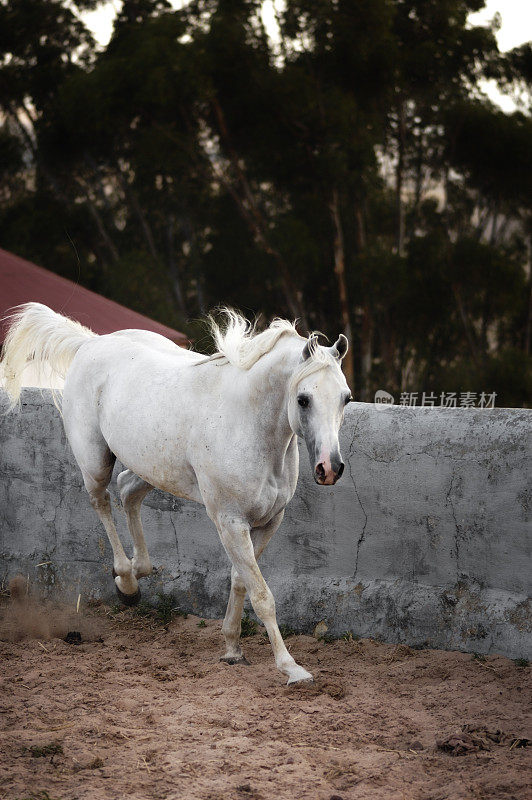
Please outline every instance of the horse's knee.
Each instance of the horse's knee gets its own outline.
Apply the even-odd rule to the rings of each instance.
[[[255,612],[264,623],[275,617],[276,610],[275,605],[275,601],[272,593],[268,586],[264,585],[263,587],[250,593],[250,599]]]
[[[235,595],[236,595],[240,598],[245,597],[246,591],[246,587],[242,579],[238,576],[232,579],[232,584],[231,588]]]
[[[92,507],[98,512],[108,512],[111,508],[109,492],[105,489],[99,488],[89,489],[89,496]]]

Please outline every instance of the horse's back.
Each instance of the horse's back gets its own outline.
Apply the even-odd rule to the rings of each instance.
[[[125,329],[108,335],[154,350],[158,352],[165,353],[190,360],[196,360],[203,357],[199,354],[178,345],[166,337],[151,331],[136,329]]]
[[[201,355],[180,347],[164,337],[148,331],[136,330],[127,330],[92,338],[79,349],[67,373],[63,395],[63,411],[66,416],[83,416],[94,423],[102,421],[102,415],[113,410],[117,413],[126,415],[136,409],[138,414],[143,408],[146,413],[153,413],[155,407],[165,405],[164,399],[182,384],[184,389],[187,382],[185,375],[196,361],[202,359]]]
[[[132,373],[166,367],[172,371],[181,366],[189,365],[203,358],[201,354],[181,347],[165,337],[150,331],[130,329],[96,337],[88,341],[79,349],[67,375],[67,383],[73,383],[81,379],[85,384],[92,379],[99,385],[107,378],[109,369],[113,379]]]

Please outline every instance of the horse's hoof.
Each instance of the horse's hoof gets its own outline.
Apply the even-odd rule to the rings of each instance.
[[[288,680],[286,685],[289,686],[296,686],[309,685],[314,683],[314,679],[315,678],[311,677],[310,678],[298,679],[294,679]]]
[[[310,684],[314,682],[313,676],[302,667],[298,667],[297,669],[291,676],[287,682],[287,685],[302,684]]]
[[[245,665],[250,665],[250,663],[244,656],[239,657],[221,657],[219,660],[230,665],[242,664]]]
[[[115,584],[116,593],[120,601],[125,605],[129,607],[134,606],[138,604],[141,598],[141,592],[139,587],[134,594],[128,595],[123,593]]]

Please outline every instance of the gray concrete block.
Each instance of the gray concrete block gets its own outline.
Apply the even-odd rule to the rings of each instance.
[[[531,574],[532,552],[532,410],[411,408],[353,403],[348,408],[340,442],[347,469],[336,487],[319,487],[313,481],[305,448],[301,446],[301,472],[298,488],[283,523],[262,558],[262,569],[276,597],[279,621],[308,632],[323,620],[333,636],[348,631],[393,642],[526,657],[532,653]],[[81,476],[65,438],[61,420],[46,391],[26,389],[23,393],[20,411],[0,417],[0,576],[5,580],[22,571],[47,591],[58,588],[69,597],[113,596],[111,549],[82,484]],[[229,588],[229,565],[214,528],[202,507],[155,490],[143,503],[143,525],[156,573],[142,582],[144,594],[173,591],[184,609],[209,617],[223,616]],[[130,539],[114,489],[115,518],[127,551]],[[8,405],[0,390],[0,414]]]

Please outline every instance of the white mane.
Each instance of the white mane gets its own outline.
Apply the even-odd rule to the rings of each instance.
[[[270,352],[283,335],[288,334],[301,338],[297,332],[294,323],[281,319],[275,319],[266,330],[256,334],[255,326],[234,310],[223,307],[222,312],[227,320],[225,325],[219,325],[213,318],[209,316],[209,324],[216,348],[216,352],[209,359],[216,359],[223,358],[228,363],[243,370],[248,370],[264,355]]]
[[[283,335],[297,336],[302,342],[307,342],[310,356],[297,367],[290,381],[290,391],[294,391],[298,383],[311,374],[328,366],[338,366],[338,362],[328,350],[319,346],[316,334],[311,334],[307,340],[298,334],[294,323],[284,319],[274,319],[266,330],[256,334],[254,324],[232,309],[225,308],[221,310],[227,319],[225,326],[220,325],[210,316],[209,323],[217,351],[205,360],[221,360],[221,364],[228,363],[243,370],[248,370],[264,355],[271,351]]]

